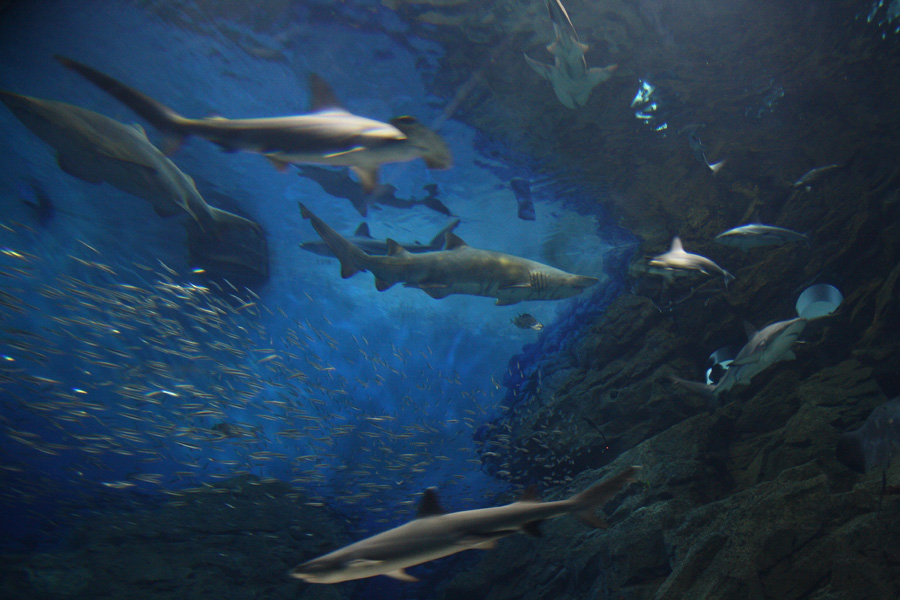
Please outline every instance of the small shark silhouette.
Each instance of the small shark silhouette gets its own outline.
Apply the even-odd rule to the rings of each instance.
[[[307,163],[351,167],[368,193],[377,186],[379,166],[386,163],[410,161],[421,157],[431,169],[446,169],[452,165],[452,156],[448,146],[440,136],[410,116],[398,117],[387,123],[354,115],[341,107],[334,93],[322,78],[314,74],[309,77],[313,112],[301,115],[269,118],[243,119],[227,119],[220,117],[198,119],[186,118],[152,98],[97,70],[68,58],[56,56],[57,60],[122,102],[161,131],[174,138],[173,146],[177,147],[188,135],[197,135],[215,143],[228,152],[242,151],[263,154],[280,170],[285,171],[288,165]]]
[[[398,283],[421,289],[433,298],[440,299],[453,294],[464,294],[497,298],[496,305],[509,305],[528,300],[556,300],[574,296],[596,283],[599,279],[569,273],[528,259],[502,253],[472,248],[450,231],[445,234],[445,250],[415,254],[408,251],[391,239],[387,240],[388,256],[370,256],[344,238],[300,203],[302,218],[309,219],[316,231],[340,261],[342,278],[347,278],[361,271],[373,272],[377,291],[383,291]]]
[[[353,236],[344,238],[370,255],[387,255],[389,251],[388,242],[372,238],[367,223],[361,223],[357,228]],[[412,253],[435,252],[443,249],[447,233],[452,232],[460,223],[460,219],[456,219],[438,232],[432,239],[429,244],[421,244],[417,242],[402,244],[403,248]],[[332,257],[336,256],[324,241],[314,241],[300,243],[301,248],[319,255]]]
[[[335,583],[382,575],[404,581],[418,581],[415,577],[405,572],[406,568],[470,549],[492,549],[498,540],[518,532],[541,536],[540,522],[572,513],[591,526],[604,528],[605,524],[592,513],[632,481],[640,467],[633,466],[567,499],[550,502],[541,502],[534,491],[529,491],[517,502],[503,506],[447,513],[442,508],[433,487],[426,490],[418,510],[417,518],[405,524],[346,546],[318,558],[302,563],[290,571],[290,576],[312,583]]]
[[[688,253],[684,250],[681,240],[677,236],[672,239],[670,250],[666,253],[654,257],[649,261],[647,273],[662,276],[667,283],[672,283],[677,277],[688,277],[698,273],[708,275],[719,272],[724,278],[726,288],[730,280],[734,280],[734,276],[709,259],[700,255]]]
[[[724,245],[735,247],[745,252],[752,248],[759,247],[785,244],[795,242],[808,242],[808,236],[785,228],[758,224],[749,224],[728,230],[716,236],[715,241]]]
[[[547,0],[547,6],[556,36],[555,42],[547,46],[547,50],[554,55],[554,65],[549,65],[538,62],[525,55],[526,62],[539,74],[551,82],[553,88],[561,103],[568,108],[574,109],[585,105],[593,88],[600,83],[609,79],[617,68],[616,64],[601,68],[588,68],[583,57],[589,46],[581,43],[565,9],[560,0]]]
[[[0,90],[0,99],[25,126],[56,150],[58,164],[62,170],[84,181],[98,183],[104,181],[121,190],[150,202],[158,216],[170,217],[186,211],[207,234],[214,234],[222,227],[247,227],[259,231],[259,225],[252,221],[207,204],[198,191],[192,178],[183,172],[151,143],[140,126],[129,126],[89,110],[60,102],[29,97]]]
[[[806,327],[807,319],[797,318],[774,323],[758,331],[748,323],[744,323],[749,340],[742,348],[719,381],[714,384],[704,384],[671,377],[676,384],[701,394],[709,400],[717,399],[721,394],[731,389],[736,385],[748,385],[752,378],[777,362],[796,359],[791,347]]]

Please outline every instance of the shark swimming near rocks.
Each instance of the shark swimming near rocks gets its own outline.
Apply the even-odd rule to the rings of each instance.
[[[715,241],[721,244],[737,248],[745,252],[753,248],[760,247],[786,244],[796,242],[808,242],[808,237],[803,234],[781,227],[758,224],[748,224],[728,230],[717,235]]]
[[[609,79],[617,68],[615,64],[600,68],[588,68],[584,56],[589,47],[579,41],[578,36],[565,8],[560,0],[547,0],[547,6],[556,36],[555,41],[546,47],[554,57],[554,64],[550,65],[538,62],[525,55],[526,62],[539,74],[550,82],[558,98],[563,105],[572,109],[584,106],[595,86]]]
[[[606,525],[592,513],[635,479],[639,467],[633,466],[567,499],[543,503],[530,491],[519,501],[503,506],[447,513],[443,510],[433,487],[426,491],[419,507],[417,518],[405,524],[346,546],[318,558],[302,563],[289,572],[290,576],[312,583],[336,583],[381,575],[404,581],[418,581],[404,570],[409,567],[471,549],[492,549],[498,540],[518,532],[539,536],[541,522],[571,513],[592,526],[601,527]]]
[[[344,238],[370,255],[388,255],[389,247],[386,241],[373,238],[366,223],[361,223],[357,228],[352,237]],[[412,253],[435,252],[443,249],[446,239],[446,234],[453,231],[460,223],[460,219],[455,219],[439,231],[427,245],[416,242],[401,244],[404,249]],[[301,248],[319,255],[331,257],[335,256],[325,241],[313,241],[300,243]]]
[[[223,227],[244,227],[259,231],[259,225],[250,220],[209,205],[199,193],[192,178],[183,172],[150,142],[141,127],[127,125],[89,110],[60,102],[29,97],[0,90],[0,99],[23,124],[46,143],[55,149],[59,167],[68,174],[90,183],[106,182],[120,190],[150,202],[158,216],[168,217],[187,212],[199,225],[205,234],[214,234]]]
[[[453,294],[464,294],[497,298],[497,305],[509,305],[528,300],[556,300],[575,296],[598,282],[596,278],[569,273],[541,263],[512,255],[470,247],[452,232],[446,232],[444,250],[436,252],[411,253],[391,239],[387,240],[388,256],[370,256],[347,240],[299,202],[302,217],[310,220],[315,230],[340,261],[342,278],[347,278],[361,271],[370,271],[375,277],[376,290],[383,291],[398,283],[422,290],[434,299],[441,299]]]
[[[672,381],[685,388],[701,394],[709,400],[716,400],[721,394],[730,390],[736,385],[748,385],[752,378],[777,362],[795,359],[792,347],[807,325],[807,320],[800,317],[774,323],[758,331],[748,323],[744,323],[749,341],[743,346],[719,381],[714,384],[706,384],[684,380],[673,376]]]
[[[447,169],[453,164],[451,151],[441,136],[410,116],[397,117],[387,123],[355,115],[342,108],[331,88],[321,77],[312,74],[309,78],[312,102],[312,113],[270,118],[230,119],[215,117],[196,119],[185,117],[154,99],[106,74],[66,57],[55,56],[58,61],[117,99],[172,139],[171,146],[176,147],[188,136],[194,135],[205,138],[229,152],[241,151],[262,154],[280,170],[285,170],[289,164],[315,164],[350,167],[368,193],[378,185],[378,171],[381,164],[411,161],[421,157],[430,169]]]
[[[675,236],[672,241],[669,252],[653,257],[647,264],[646,274],[662,276],[667,284],[671,284],[678,278],[690,277],[698,274],[709,275],[715,273],[722,274],[726,288],[730,280],[736,279],[734,276],[711,260],[703,256],[686,252],[679,237]]]

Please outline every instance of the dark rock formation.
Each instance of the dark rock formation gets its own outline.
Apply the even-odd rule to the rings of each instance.
[[[163,507],[118,511],[91,510],[82,520],[64,549],[50,553],[3,556],[0,562],[0,596],[6,599],[98,599],[268,598],[301,598],[309,600],[338,600],[344,597],[337,586],[313,586],[288,578],[288,570],[305,559],[346,543],[346,522],[322,507],[307,506],[298,491],[280,482],[241,476],[193,493],[185,493],[177,500]]]

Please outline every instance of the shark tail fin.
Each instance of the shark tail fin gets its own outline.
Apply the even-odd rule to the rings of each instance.
[[[592,526],[602,528],[606,526],[605,522],[599,519],[594,515],[593,511],[611,498],[628,484],[635,481],[635,475],[641,467],[637,466],[631,466],[614,476],[594,485],[569,499],[573,506],[573,512],[583,521]]]
[[[215,223],[220,227],[233,228],[248,228],[258,233],[262,230],[260,225],[254,221],[215,207],[210,206],[210,212]]]
[[[460,219],[454,219],[451,223],[439,231],[437,235],[432,239],[428,245],[429,249],[433,251],[443,250],[446,239],[446,234],[453,232],[460,222]]]
[[[690,391],[694,392],[702,396],[709,404],[710,408],[714,408],[719,404],[715,393],[717,386],[714,384],[708,384],[682,379],[675,376],[669,376],[671,382]]]
[[[342,278],[348,278],[362,270],[366,270],[368,255],[350,242],[310,211],[301,203],[299,203],[302,218],[310,220],[313,227],[332,252],[340,261]]]
[[[164,149],[170,153],[178,148],[183,140],[189,133],[189,125],[192,121],[152,98],[108,75],[76,61],[59,55],[53,57],[65,67],[78,73],[95,85],[121,102],[165,134],[167,139]]]

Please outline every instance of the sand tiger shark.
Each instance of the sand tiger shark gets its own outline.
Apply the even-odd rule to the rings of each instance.
[[[703,256],[686,252],[679,237],[675,236],[672,241],[669,252],[653,257],[648,263],[647,273],[661,276],[668,283],[672,283],[677,277],[689,277],[697,274],[710,275],[717,272],[723,276],[726,288],[730,280],[734,279],[733,275],[720,267],[713,261]]]
[[[444,250],[413,255],[391,239],[387,240],[388,256],[370,256],[344,238],[300,203],[302,217],[310,220],[315,230],[340,261],[342,278],[347,278],[361,271],[370,271],[375,277],[376,290],[383,291],[402,281],[405,287],[419,288],[433,298],[440,299],[453,294],[465,294],[497,298],[496,305],[509,305],[528,300],[555,300],[574,296],[596,283],[599,279],[569,273],[535,261],[503,253],[472,248],[452,232],[446,232]]]
[[[674,382],[686,388],[704,395],[708,400],[717,399],[722,393],[731,389],[736,385],[748,385],[752,378],[777,362],[795,359],[792,347],[805,328],[807,320],[800,317],[774,323],[758,331],[750,323],[745,323],[748,341],[739,352],[718,383],[714,384],[704,384],[673,377]]]
[[[340,106],[334,93],[322,78],[314,74],[309,77],[312,112],[299,115],[267,118],[231,119],[212,117],[199,119],[187,118],[152,98],[93,68],[62,56],[55,56],[57,60],[117,99],[172,139],[175,148],[189,135],[201,136],[230,152],[240,151],[263,154],[280,170],[285,170],[289,164],[315,164],[350,167],[368,193],[378,185],[378,171],[381,164],[411,161],[421,157],[430,169],[446,169],[452,165],[452,156],[448,146],[439,135],[410,116],[397,117],[386,123],[352,114]]]
[[[405,581],[417,581],[415,577],[405,572],[406,568],[473,548],[492,549],[499,539],[521,531],[536,536],[541,535],[539,526],[542,521],[573,513],[591,526],[604,527],[604,523],[594,516],[594,511],[632,481],[639,467],[632,467],[565,500],[541,503],[533,492],[529,492],[519,501],[503,506],[448,513],[442,509],[433,487],[426,490],[418,510],[417,518],[403,525],[357,542],[315,559],[302,563],[289,572],[291,576],[312,583],[334,583],[382,575]]]
[[[601,68],[588,68],[584,56],[589,47],[580,42],[574,27],[565,9],[560,0],[548,0],[547,5],[556,37],[555,41],[546,47],[554,57],[554,64],[550,65],[538,62],[525,55],[526,62],[539,74],[549,81],[561,103],[568,108],[574,109],[585,105],[593,88],[600,83],[609,79],[617,68],[616,64]]]
[[[360,223],[353,236],[345,238],[349,242],[360,248],[366,253],[372,255],[387,255],[389,251],[388,242],[371,237],[367,223]],[[449,224],[440,230],[432,239],[429,244],[421,244],[417,242],[401,244],[403,248],[409,252],[414,253],[432,252],[442,250],[446,240],[446,233],[453,231],[460,223],[460,219],[455,219]],[[300,243],[301,248],[319,255],[333,257],[333,253],[324,241],[313,241]]]
[[[92,111],[61,102],[39,99],[0,90],[0,99],[23,124],[41,139],[56,150],[58,166],[65,172],[87,182],[98,183],[105,181],[116,188],[150,202],[158,216],[170,217],[186,211],[197,223],[206,234],[214,234],[222,227],[246,227],[259,230],[259,225],[252,221],[209,205],[199,193],[192,178],[183,172],[150,142],[141,127],[126,125]]]

